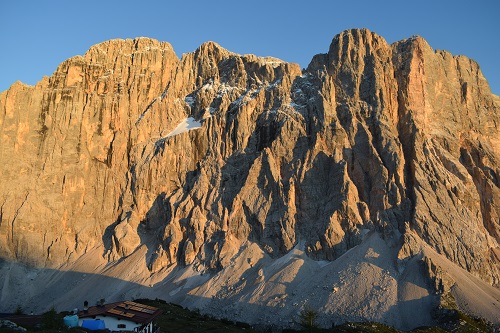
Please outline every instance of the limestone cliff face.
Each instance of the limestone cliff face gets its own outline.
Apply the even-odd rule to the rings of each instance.
[[[425,242],[453,262],[492,284],[500,284],[500,101],[492,93],[477,64],[468,58],[434,50],[419,36],[392,44],[368,30],[348,30],[334,37],[328,53],[315,56],[306,70],[278,59],[234,54],[211,42],[179,59],[169,44],[149,39],[114,40],[93,46],[85,55],[72,58],[61,64],[54,74],[32,87],[17,83],[0,95],[0,218],[0,256],[35,265],[53,268],[76,260],[91,249],[101,247],[104,260],[116,261],[147,246],[146,266],[153,273],[175,265],[193,265],[200,270],[217,270],[226,266],[245,240],[253,241],[273,257],[280,257],[302,241],[309,256],[318,259],[334,260],[363,241],[363,236],[370,231],[379,232],[390,246],[399,250],[400,265],[419,252]],[[183,131],[178,126],[183,124],[191,127]]]

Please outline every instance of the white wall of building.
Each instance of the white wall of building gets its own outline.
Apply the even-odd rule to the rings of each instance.
[[[121,319],[116,318],[109,316],[103,316],[99,315],[94,318],[99,319],[104,321],[107,329],[108,329],[112,331],[119,331],[123,330],[132,331],[136,328],[141,327],[142,325],[132,321]],[[81,326],[84,319],[86,320],[90,320],[95,319],[93,318],[79,318],[79,326]],[[120,327],[117,325],[125,325],[125,327]]]

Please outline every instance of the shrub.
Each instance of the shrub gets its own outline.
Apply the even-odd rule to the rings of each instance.
[[[14,313],[16,315],[23,315],[24,313],[24,312],[21,306],[19,305],[18,305]]]
[[[52,308],[52,309],[46,312],[42,315],[42,328],[50,330],[51,329],[59,330],[64,328],[64,325],[62,315],[58,314],[54,308]]]
[[[303,328],[311,330],[317,327],[316,322],[316,320],[318,316],[317,312],[313,309],[309,307],[306,307],[301,311],[300,316],[300,321],[299,323]]]

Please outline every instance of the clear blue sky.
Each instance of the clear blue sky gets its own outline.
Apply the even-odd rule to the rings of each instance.
[[[45,75],[51,75],[62,61],[75,55],[83,55],[91,45],[113,38],[130,38],[145,36],[171,43],[179,57],[184,53],[193,51],[203,42],[211,40],[236,53],[251,53],[262,56],[273,56],[306,67],[314,54],[326,52],[333,37],[345,29],[366,27],[382,36],[390,43],[416,35],[424,37],[433,48],[447,50],[455,55],[463,54],[478,62],[494,93],[500,94],[500,0],[459,0],[379,1],[351,0],[260,1],[224,1],[214,0],[208,1],[186,0],[168,1],[129,0],[115,1],[98,0],[72,1],[5,0],[0,2],[0,91],[4,91],[17,80],[33,85]]]

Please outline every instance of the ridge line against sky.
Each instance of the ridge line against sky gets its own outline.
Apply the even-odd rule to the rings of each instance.
[[[289,62],[299,63],[302,68],[306,67],[315,54],[327,52],[331,41],[335,35],[349,28],[367,28],[383,37],[389,44],[419,34],[435,49],[446,50],[455,55],[464,55],[478,62],[494,93],[500,96],[500,45],[499,41],[500,27],[500,0],[455,1],[446,0],[438,1],[422,0],[417,3],[394,1],[326,1],[310,0],[306,2],[292,1],[264,1],[240,2],[215,0],[210,2],[194,0],[188,2],[154,1],[101,1],[91,0],[84,2],[54,0],[50,1],[3,1],[0,5],[0,30],[3,42],[0,54],[0,92],[6,90],[17,80],[32,85],[41,80],[44,75],[50,76],[61,62],[75,55],[82,55],[93,45],[110,39],[121,38],[149,37],[170,43],[179,57],[184,53],[193,51],[205,41],[214,41],[232,52],[276,57]]]

